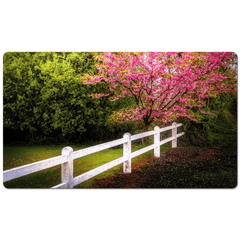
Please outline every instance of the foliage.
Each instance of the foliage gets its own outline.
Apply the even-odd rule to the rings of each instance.
[[[116,101],[120,98],[128,96],[134,100],[134,104],[115,112],[112,116],[113,120],[120,123],[131,122],[144,122],[146,131],[152,122],[157,122],[158,124],[170,122],[176,120],[180,117],[186,117],[193,121],[199,120],[198,118],[199,114],[195,114],[195,108],[204,113],[202,109],[206,104],[205,99],[210,97],[214,97],[223,92],[230,92],[236,90],[236,85],[235,72],[232,68],[236,60],[236,54],[228,52],[209,53],[167,53],[148,52],[144,53],[106,53],[96,54],[98,75],[87,75],[81,78],[86,85],[108,86],[107,90],[91,95],[96,98],[107,97],[112,101]]]
[[[42,85],[43,84],[34,77],[34,73],[35,59],[33,59],[31,53],[5,53],[4,58],[3,78],[4,82],[3,94],[4,98],[4,127],[11,128],[15,130],[20,129],[22,130],[27,129],[32,133],[36,130],[39,124],[39,120],[37,116],[39,116],[39,111],[35,108],[39,103],[38,94],[39,96]]]
[[[207,146],[232,147],[237,147],[237,111],[236,107],[237,99],[237,94],[235,93],[231,95],[225,94],[221,94],[211,99],[210,98],[208,111],[214,112],[214,115],[201,115],[200,111],[198,113],[201,117],[201,122],[195,123],[197,122],[183,120],[185,124],[185,130],[186,134],[183,138],[183,141],[188,142],[192,146],[204,147]]]
[[[113,124],[108,120],[113,108],[121,104],[114,104],[106,98],[95,99],[88,96],[98,90],[93,86],[85,86],[79,81],[79,77],[85,74],[97,74],[97,70],[94,65],[95,63],[91,53],[50,53],[46,52],[28,53],[19,53],[9,52],[4,55],[4,114],[4,134],[6,141],[20,133],[21,139],[26,136],[26,141],[30,140],[47,143],[54,142],[64,142],[68,141],[77,142],[93,140],[96,141],[109,139],[128,130],[130,126],[120,126],[120,124]],[[123,100],[122,105],[127,104]]]
[[[3,75],[3,106],[4,142],[8,143],[12,141],[40,143],[46,144],[67,142],[76,143],[106,141],[118,138],[125,132],[133,133],[143,129],[148,130],[152,121],[163,127],[165,122],[180,121],[188,124],[188,140],[196,145],[213,144],[218,137],[220,130],[227,132],[218,138],[224,140],[228,130],[228,143],[236,131],[236,124],[230,126],[226,124],[233,123],[237,116],[237,99],[236,94],[229,98],[227,94],[219,96],[219,92],[233,91],[236,86],[235,71],[233,67],[236,60],[234,54],[229,53],[94,53],[28,52],[11,52],[4,54]],[[216,116],[203,114],[211,112]],[[86,80],[85,84],[78,79]],[[185,120],[187,116],[191,121]]]

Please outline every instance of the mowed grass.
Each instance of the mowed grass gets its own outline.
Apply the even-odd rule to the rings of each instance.
[[[3,170],[5,170],[21,166],[53,157],[61,155],[61,149],[67,145],[44,146],[40,145],[35,146],[3,146]],[[61,165],[53,167],[34,173],[15,179],[5,182],[4,185],[7,188],[50,188],[60,183],[61,183]],[[74,160],[74,177],[100,166],[124,155],[123,154],[122,145],[115,147],[99,152]],[[122,172],[123,164],[121,164],[88,180],[74,187],[75,188],[90,188],[97,180],[101,180],[113,176]],[[150,141],[143,145],[142,145],[137,141],[132,142],[132,152],[152,144],[154,139],[150,138]],[[133,164],[153,155],[153,150],[132,159],[132,164]],[[71,145],[74,151],[95,145]],[[161,152],[171,145],[171,142],[161,146]]]

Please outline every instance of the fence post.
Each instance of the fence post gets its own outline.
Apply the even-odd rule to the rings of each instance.
[[[131,134],[129,133],[125,133],[123,136],[123,138],[127,139],[127,142],[123,144],[123,157],[127,157],[127,162],[126,160],[123,164],[123,173],[131,173]]]
[[[177,123],[175,122],[173,122],[172,125],[174,128],[172,130],[172,137],[174,137],[174,139],[172,141],[172,148],[176,148],[177,146]]]
[[[154,130],[156,133],[154,135],[154,146],[155,144],[154,153],[154,157],[155,157],[159,158],[160,156],[160,127],[156,126],[155,125]]]
[[[73,188],[71,180],[73,179],[73,159],[72,154],[73,150],[72,148],[68,146],[69,147],[64,147],[61,152],[62,155],[67,157],[67,162],[61,164],[61,179],[62,183],[67,183],[66,189],[67,188]]]

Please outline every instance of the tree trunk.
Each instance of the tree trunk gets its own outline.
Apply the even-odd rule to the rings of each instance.
[[[34,134],[35,133],[31,132],[31,142],[34,142]]]
[[[32,131],[31,132],[31,142],[34,142],[36,139],[36,132]]]
[[[143,146],[145,142],[149,141],[149,136],[141,139],[142,143]],[[147,132],[149,128],[149,123],[145,123],[144,130],[144,132]]]

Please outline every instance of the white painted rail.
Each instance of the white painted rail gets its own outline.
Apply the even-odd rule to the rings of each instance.
[[[151,150],[155,148],[155,144],[153,144],[151,145],[136,151],[132,153],[131,154],[131,158],[133,158],[142,154]]]
[[[164,128],[160,128],[156,126],[153,131],[150,131],[138,134],[132,135],[128,133],[124,134],[123,138],[91,147],[75,151],[70,147],[66,147],[62,149],[62,155],[44,160],[7,170],[3,171],[3,182],[5,182],[17,178],[42,170],[61,164],[61,183],[51,188],[55,189],[72,188],[77,185],[87,180],[96,176],[101,173],[110,169],[118,165],[123,163],[123,173],[131,173],[131,159],[144,153],[154,149],[154,157],[160,157],[160,146],[168,142],[172,141],[172,147],[177,147],[177,138],[178,138],[184,135],[184,132],[177,134],[177,128],[182,126],[182,123],[178,124],[174,122],[172,125]],[[73,178],[73,161],[78,158],[107,149],[113,147],[117,146],[123,144],[123,157],[121,157],[112,161]],[[131,152],[131,142],[138,139],[149,136],[154,136],[154,144],[150,145],[134,152]],[[168,130],[172,130],[172,137],[160,141],[160,134]]]
[[[133,141],[141,138],[150,136],[155,134],[155,131],[148,131],[150,132],[146,132],[134,135],[131,136],[131,140]]]
[[[120,145],[127,142],[127,140],[123,138],[113,141],[101,144],[91,147],[83,149],[73,152],[73,158],[75,159],[98,152],[104,150],[105,150],[112,147]]]
[[[73,186],[77,185],[91,178],[96,176],[101,173],[110,169],[126,161],[126,159],[125,157],[121,157],[121,158],[116,159],[110,162],[96,168],[87,172],[76,177],[72,179]]]
[[[3,173],[3,182],[4,182],[17,178],[30,174],[35,172],[49,168],[63,163],[67,161],[67,158],[63,156],[58,156],[56,157],[55,157],[40,161],[22,166],[7,170],[6,169]]]

